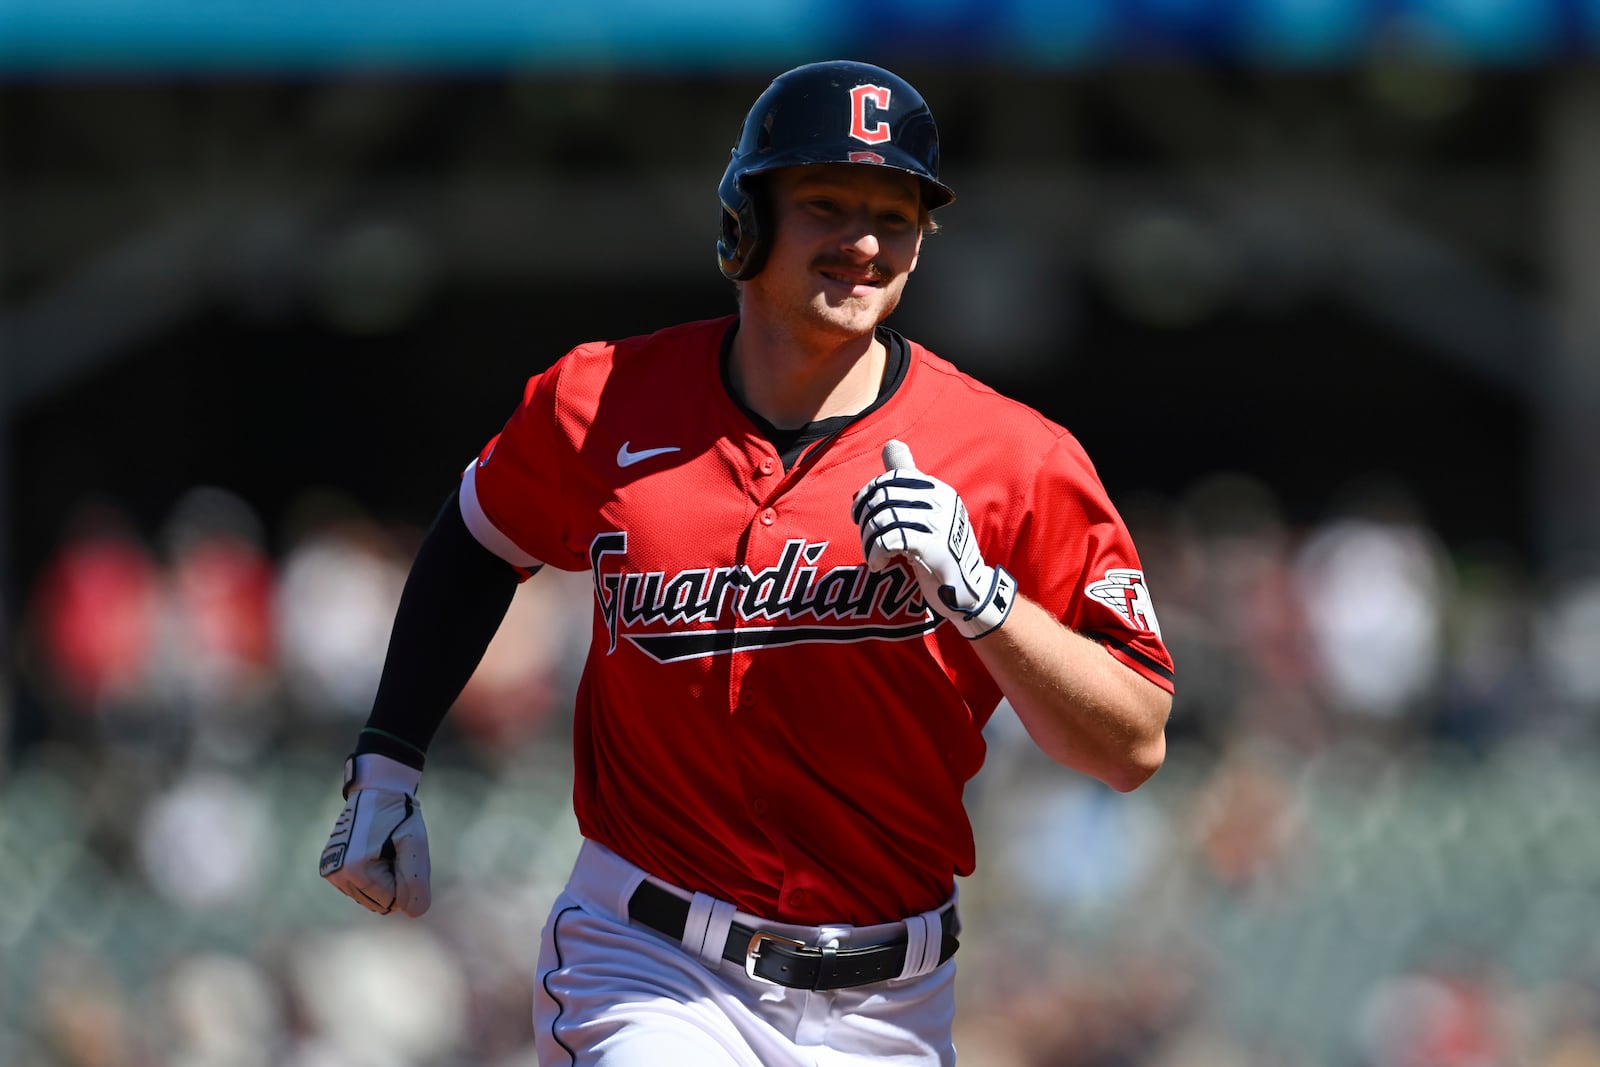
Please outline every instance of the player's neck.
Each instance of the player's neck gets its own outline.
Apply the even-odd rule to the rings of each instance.
[[[886,363],[886,350],[874,333],[831,346],[805,345],[790,336],[763,331],[753,323],[742,320],[730,351],[730,382],[744,404],[776,427],[790,430],[825,418],[855,414],[869,407],[878,397]]]

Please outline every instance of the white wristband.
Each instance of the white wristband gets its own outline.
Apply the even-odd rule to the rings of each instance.
[[[346,763],[345,782],[345,795],[359,789],[377,789],[414,795],[419,788],[421,771],[389,757],[378,754],[369,753],[350,756]]]

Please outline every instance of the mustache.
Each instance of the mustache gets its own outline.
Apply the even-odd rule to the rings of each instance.
[[[886,282],[894,275],[876,260],[864,264],[839,256],[823,256],[814,261],[814,269],[821,271],[831,271],[850,274],[862,273],[875,282]]]

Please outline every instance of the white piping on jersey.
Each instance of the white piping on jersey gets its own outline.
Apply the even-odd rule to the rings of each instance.
[[[460,510],[465,524],[476,540],[492,553],[514,566],[531,569],[542,566],[542,561],[524,551],[494,525],[484,512],[478,498],[475,485],[476,470],[480,464],[475,461],[465,469],[459,497]]]

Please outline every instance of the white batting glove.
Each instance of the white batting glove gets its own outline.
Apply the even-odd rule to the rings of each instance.
[[[385,915],[397,909],[414,918],[426,913],[431,903],[429,847],[420,805],[415,796],[422,772],[381,754],[362,754],[348,758],[345,771],[345,805],[323,850],[319,868],[321,876],[369,910]]]
[[[854,498],[851,515],[860,529],[862,547],[870,570],[881,571],[903,557],[917,579],[925,602],[971,640],[986,635],[1004,622],[1016,597],[1016,582],[1005,569],[986,565],[976,542],[964,503],[953,487],[916,468],[908,447],[893,439],[882,448],[886,472],[872,480]]]

